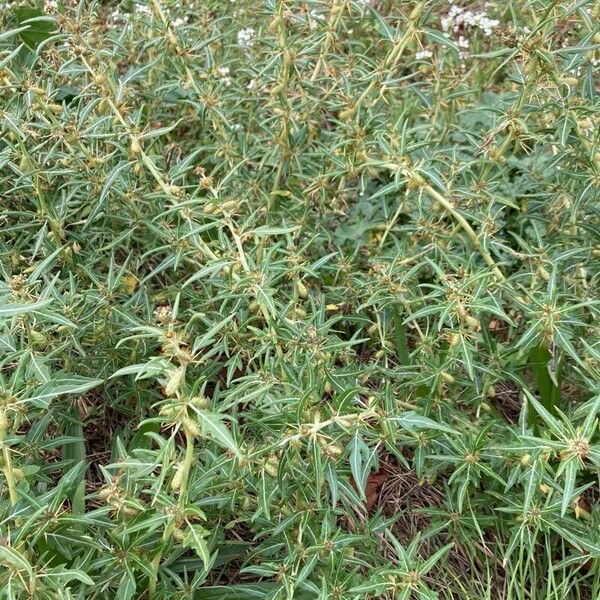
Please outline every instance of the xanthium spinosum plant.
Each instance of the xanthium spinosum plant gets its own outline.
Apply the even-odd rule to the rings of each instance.
[[[600,4],[591,0],[158,0],[3,2],[0,19],[0,599],[356,600],[383,599],[593,600],[600,597],[600,303],[600,160],[599,114]]]

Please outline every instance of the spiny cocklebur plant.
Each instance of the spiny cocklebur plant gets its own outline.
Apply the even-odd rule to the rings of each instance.
[[[54,0],[42,4],[5,1],[0,12],[0,196],[3,208],[0,247],[0,598],[292,599],[449,598],[537,599],[596,598],[600,593],[600,434],[600,337],[597,287],[600,270],[598,79],[600,8],[592,1],[529,0],[517,1],[222,0],[93,2]]]

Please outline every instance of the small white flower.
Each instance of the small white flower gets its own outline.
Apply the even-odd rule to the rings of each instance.
[[[48,14],[54,13],[58,8],[58,4],[57,0],[45,0],[44,5],[44,12]]]
[[[428,50],[422,50],[415,53],[415,58],[416,60],[420,60],[430,58],[434,55],[433,54],[432,52]]]
[[[452,5],[448,13],[440,18],[442,29],[445,35],[452,33],[458,36],[457,43],[460,48],[468,48],[470,44],[468,37],[468,33],[474,29],[480,29],[487,37],[491,36],[494,30],[499,24],[498,20],[489,18],[485,12],[477,12],[477,13],[460,6]]]
[[[314,9],[310,11],[310,18],[309,22],[310,26],[311,29],[315,29],[318,25],[319,23],[322,19],[322,15],[315,9]]]
[[[246,28],[239,31],[237,35],[237,39],[238,45],[244,48],[249,48],[253,46],[254,42],[255,30],[252,28]]]
[[[221,76],[220,78],[220,82],[227,87],[231,86],[232,80],[230,76],[230,68],[226,66],[222,66],[217,68],[217,73]]]
[[[183,16],[185,17],[180,17],[175,19],[171,22],[172,26],[176,28],[186,24],[188,23],[189,17],[187,16]]]
[[[144,14],[148,16],[152,16],[152,12],[151,8],[147,5],[136,4],[135,7],[135,12],[139,14]]]
[[[250,80],[246,87],[249,90],[255,89],[257,87],[257,83],[255,79],[251,79],[253,80]]]

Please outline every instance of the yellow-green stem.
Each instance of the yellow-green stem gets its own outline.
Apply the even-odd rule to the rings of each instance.
[[[183,463],[181,465],[182,473],[182,477],[179,492],[180,490],[180,502],[185,495],[189,482],[189,476],[193,460],[194,452],[194,437],[191,433],[186,431],[186,450]]]
[[[465,218],[456,210],[451,202],[429,185],[424,186],[424,191],[437,201],[458,223],[467,235],[473,244],[485,261],[492,269],[495,275],[500,281],[504,281],[505,277],[491,256],[480,244],[477,234]]]
[[[182,502],[189,483],[189,477],[194,455],[194,437],[190,432],[186,431],[186,449],[184,459],[180,467],[182,471],[182,477],[179,489],[179,501]],[[153,575],[149,580],[148,591],[148,598],[151,599],[155,595],[158,576],[158,572],[162,556],[162,549],[159,549],[157,553],[152,560],[151,564]],[[174,521],[171,521],[164,530],[161,541],[164,543],[170,538],[174,528]]]
[[[5,409],[1,409],[0,414],[0,443],[2,444],[3,458],[4,462],[3,469],[8,488],[10,501],[12,506],[16,504],[18,497],[16,490],[16,482],[13,471],[10,448],[6,443],[6,437],[8,429],[8,420],[6,414]]]

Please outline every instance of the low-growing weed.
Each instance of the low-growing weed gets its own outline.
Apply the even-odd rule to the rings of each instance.
[[[420,0],[160,0],[115,2],[47,0],[45,4],[5,2],[0,12],[0,593],[1,599],[383,599],[590,600],[600,597],[600,435],[600,342],[598,284],[600,272],[599,4],[584,0]]]

